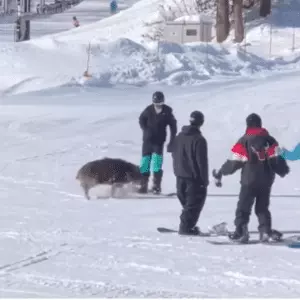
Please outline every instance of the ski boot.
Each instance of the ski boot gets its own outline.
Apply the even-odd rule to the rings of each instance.
[[[259,235],[259,239],[261,243],[268,243],[270,240],[270,235],[268,233],[264,232],[260,232]]]
[[[269,240],[276,242],[281,240],[283,235],[282,233],[276,230],[271,230],[268,232],[260,232],[259,234],[259,238],[262,243],[267,243],[271,241]]]
[[[150,174],[147,173],[142,175],[143,176],[141,182],[139,190],[138,188],[138,193],[141,194],[147,194],[148,192],[148,186],[149,178]]]
[[[283,235],[284,234],[276,230],[272,229],[270,235],[272,240],[275,241],[280,241],[282,239]]]
[[[196,226],[192,228],[188,229],[184,228],[180,226],[178,233],[180,235],[187,235],[196,236],[201,235],[201,233],[200,229]]]
[[[161,192],[161,184],[163,173],[162,171],[158,171],[160,172],[155,172],[153,175],[153,186],[151,190],[153,194],[160,194]]]
[[[249,234],[248,229],[246,225],[245,225],[240,228],[236,228],[236,229],[233,233],[229,233],[228,235],[229,239],[233,242],[242,243],[248,243],[249,239]]]

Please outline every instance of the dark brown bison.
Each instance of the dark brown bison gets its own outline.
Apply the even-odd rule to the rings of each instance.
[[[84,191],[85,196],[89,201],[90,197],[89,194],[89,190],[97,185],[106,184],[111,186],[111,196],[114,196],[117,188],[123,187],[123,185],[131,183],[137,186],[140,186],[142,178],[140,171],[138,166],[122,159],[110,158],[106,157],[102,159],[89,162],[80,168],[77,174],[76,179],[80,181],[80,184]]]

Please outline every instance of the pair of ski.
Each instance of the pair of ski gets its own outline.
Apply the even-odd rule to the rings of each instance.
[[[234,241],[229,240],[228,235],[229,231],[228,231],[226,222],[222,222],[222,223],[215,225],[211,228],[209,228],[208,232],[202,232],[194,237],[213,237],[220,238],[220,240],[215,239],[215,240],[210,239],[204,240],[208,243],[215,245],[247,245],[251,244],[274,245],[285,245],[291,248],[300,248],[300,236],[293,236],[283,239],[276,241],[271,241],[263,243],[258,239],[254,239],[244,243],[240,242]],[[164,227],[158,227],[157,230],[161,233],[174,233],[178,234],[178,230],[173,229]],[[224,237],[227,237],[227,240],[223,240]]]

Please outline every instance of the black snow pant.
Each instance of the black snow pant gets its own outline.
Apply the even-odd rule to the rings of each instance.
[[[247,226],[249,222],[252,208],[255,201],[255,213],[257,216],[259,225],[258,228],[259,232],[265,233],[269,233],[272,229],[271,218],[271,214],[269,210],[271,189],[272,186],[260,186],[254,187],[252,186],[242,185],[241,188],[235,216],[235,222],[236,230],[241,231],[243,226]]]
[[[199,184],[199,181],[194,180],[180,177],[176,177],[177,196],[182,206],[182,212],[180,218],[180,231],[188,231],[196,226],[201,212],[205,203],[207,192],[207,188]]]

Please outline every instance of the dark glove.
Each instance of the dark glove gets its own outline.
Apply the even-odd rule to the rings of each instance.
[[[222,187],[222,183],[221,178],[222,180],[222,175],[219,170],[219,172],[218,172],[214,169],[213,168],[212,174],[215,180],[215,185],[218,187]]]
[[[280,172],[279,176],[283,178],[284,177],[288,174],[289,174],[290,170],[289,166],[286,165],[286,166],[282,172]]]
[[[170,141],[167,146],[167,151],[168,153],[172,153],[173,147],[173,143],[174,142]]]

